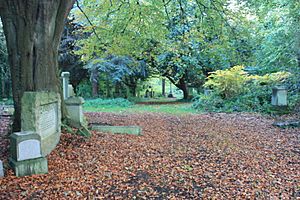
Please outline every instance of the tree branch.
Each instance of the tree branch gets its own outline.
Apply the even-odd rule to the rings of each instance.
[[[92,31],[95,35],[97,39],[101,42],[101,40],[97,33],[95,28],[94,27],[94,26],[91,21],[87,15],[80,6],[79,3],[79,2],[80,1],[76,0],[76,5],[78,8],[82,13],[85,17],[90,25],[91,25],[92,29]]]

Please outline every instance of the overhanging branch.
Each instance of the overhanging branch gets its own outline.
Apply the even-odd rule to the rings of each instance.
[[[82,13],[85,17],[90,25],[91,25],[92,29],[92,31],[95,35],[97,39],[101,42],[101,40],[96,31],[96,29],[95,29],[93,24],[87,15],[83,10],[80,5],[78,0],[76,0],[76,5],[78,8]]]

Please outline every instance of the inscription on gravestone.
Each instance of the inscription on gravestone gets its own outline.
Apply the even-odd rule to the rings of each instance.
[[[43,105],[40,110],[39,128],[41,135],[46,135],[57,132],[57,103],[51,103],[53,104]]]

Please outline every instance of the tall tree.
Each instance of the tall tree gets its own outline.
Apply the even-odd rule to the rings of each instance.
[[[58,75],[58,48],[64,26],[64,22],[75,0],[0,0],[0,13],[6,38],[9,61],[11,71],[13,95],[15,111],[14,116],[14,123],[13,128],[15,132],[21,129],[21,99],[24,91],[51,91],[58,92],[60,91]]]
[[[7,58],[7,51],[6,44],[1,21],[0,22],[0,68],[1,92],[1,97],[4,98],[8,98],[10,95],[10,84],[11,82],[9,68]]]

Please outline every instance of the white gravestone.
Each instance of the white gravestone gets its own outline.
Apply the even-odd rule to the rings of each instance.
[[[0,178],[3,177],[4,177],[4,171],[3,167],[3,163],[0,159]]]
[[[61,77],[62,77],[63,87],[63,95],[64,99],[68,99],[69,95],[69,88],[68,90],[69,81],[70,73],[68,72],[62,72]]]
[[[16,161],[20,161],[38,158],[42,157],[41,150],[41,140],[40,142],[41,136],[36,133],[29,131],[25,131],[27,132],[16,132],[10,135],[10,141],[11,145],[10,146],[11,158],[12,158]]]
[[[43,157],[41,155],[41,146],[40,141],[31,139],[32,140],[29,140],[23,141],[18,144],[18,157],[17,161],[19,161],[31,159]]]

